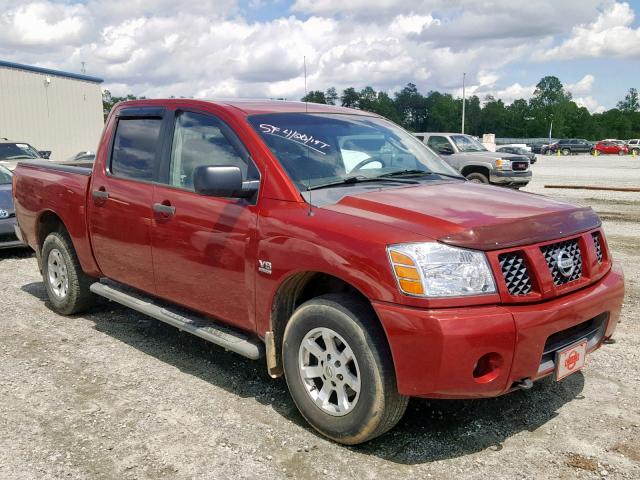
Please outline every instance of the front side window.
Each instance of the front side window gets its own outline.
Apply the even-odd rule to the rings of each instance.
[[[3,184],[10,184],[12,181],[12,175],[10,171],[4,167],[0,166],[0,185]]]
[[[343,181],[349,178],[373,178],[406,171],[430,172],[458,176],[457,172],[450,167],[419,140],[396,125],[383,119],[363,115],[311,113],[280,113],[249,116],[249,121],[273,153],[300,191],[324,184]]]
[[[110,170],[113,175],[126,178],[145,181],[152,181],[156,179],[159,162],[157,151],[160,147],[159,137],[162,118],[123,118],[118,121],[114,142]]]
[[[483,145],[472,137],[464,135],[452,135],[451,137],[460,151],[463,152],[482,152],[487,150]]]
[[[258,180],[258,172],[246,153],[242,149],[238,139],[224,123],[212,116],[189,112],[182,112],[176,117],[169,175],[169,184],[173,186],[193,190],[193,172],[197,166],[236,166],[240,168],[244,180]]]
[[[448,149],[448,150],[453,151],[453,148],[449,141],[446,137],[440,136],[431,136],[428,141],[427,145],[437,152],[441,152]]]

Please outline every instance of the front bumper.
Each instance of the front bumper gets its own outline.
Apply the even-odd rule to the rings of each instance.
[[[0,220],[0,249],[17,247],[24,246],[23,242],[17,237],[15,231],[15,227],[17,224],[15,216],[9,218]]]
[[[524,186],[528,184],[532,177],[531,169],[526,171],[496,171],[490,173],[490,183],[505,186]]]
[[[591,338],[589,352],[599,348],[603,340],[612,336],[619,318],[624,294],[624,279],[621,268],[614,264],[608,274],[593,285],[549,301],[525,305],[499,305],[426,310],[379,302],[373,303],[388,338],[395,366],[398,389],[401,394],[434,398],[473,398],[498,396],[512,390],[515,384],[525,379],[535,380],[553,372],[553,362],[549,363],[550,356],[545,346],[553,343],[560,332],[580,331],[580,325],[594,319],[603,319],[602,328],[597,337]],[[491,364],[494,368],[492,375],[474,376],[478,371],[479,359],[491,355]]]

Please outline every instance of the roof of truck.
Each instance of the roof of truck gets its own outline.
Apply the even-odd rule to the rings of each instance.
[[[278,100],[256,99],[203,99],[201,100],[220,105],[230,106],[242,111],[248,115],[266,113],[333,113],[352,114],[368,116],[377,116],[373,113],[339,106],[297,101]]]
[[[374,113],[345,107],[308,102],[279,100],[257,99],[197,99],[175,98],[170,98],[166,99],[145,99],[125,101],[120,104],[123,106],[133,105],[142,106],[146,104],[151,105],[156,105],[176,103],[199,103],[204,102],[237,109],[247,115],[275,113],[328,113],[347,114],[367,116],[379,116]]]

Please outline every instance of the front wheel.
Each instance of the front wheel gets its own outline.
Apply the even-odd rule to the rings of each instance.
[[[622,150],[619,150],[618,153],[619,156],[624,156],[625,154],[626,153]]]
[[[485,174],[477,172],[467,174],[466,179],[471,182],[476,183],[487,184],[489,183],[489,179]]]
[[[563,148],[561,151],[562,155],[567,156],[571,154],[571,150],[567,148]]]
[[[343,444],[358,444],[380,436],[395,426],[406,410],[408,398],[397,393],[395,374],[388,345],[370,305],[351,296],[331,293],[306,302],[295,311],[286,327],[283,342],[283,360],[285,377],[292,397],[298,409],[312,427],[328,438]]]
[[[48,296],[53,309],[60,314],[67,315],[78,313],[89,308],[95,301],[95,295],[90,292],[89,287],[95,280],[88,276],[82,271],[70,238],[64,233],[55,232],[48,235],[43,243],[42,250],[42,274]]]

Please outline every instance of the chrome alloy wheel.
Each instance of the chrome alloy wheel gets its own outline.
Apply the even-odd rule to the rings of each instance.
[[[49,253],[47,261],[48,281],[51,289],[56,296],[60,298],[66,297],[69,287],[69,282],[67,268],[66,264],[60,251],[54,248]]]
[[[343,416],[354,409],[358,401],[361,388],[361,377],[357,361],[350,346],[339,334],[329,328],[321,327],[312,330],[306,334],[299,347],[298,364],[300,374],[307,392],[316,405],[324,412],[334,416]]]

